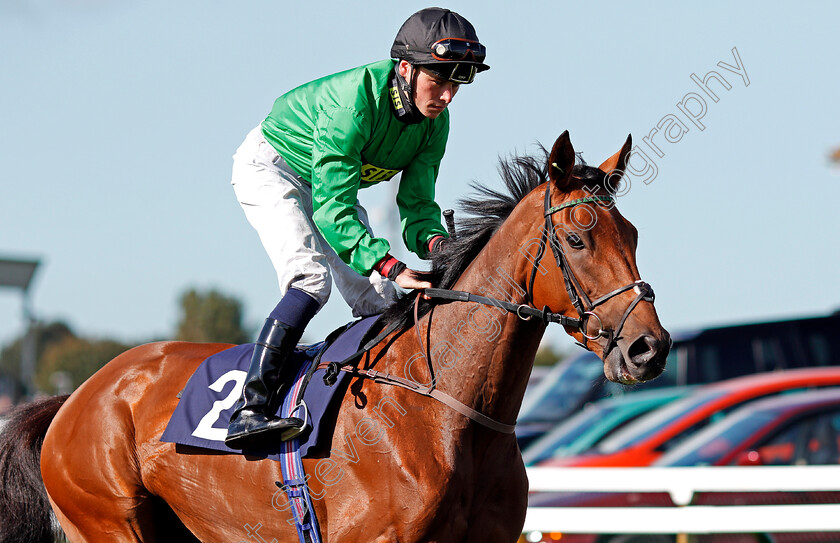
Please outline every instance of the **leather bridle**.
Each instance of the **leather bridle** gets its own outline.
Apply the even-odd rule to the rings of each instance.
[[[431,377],[430,383],[426,385],[371,369],[361,369],[355,366],[363,355],[397,329],[400,321],[394,321],[374,338],[369,341],[358,351],[341,362],[332,362],[314,365],[313,368],[325,368],[324,382],[329,386],[335,383],[339,372],[343,371],[381,383],[401,387],[438,400],[473,420],[496,431],[512,434],[516,425],[503,423],[490,418],[436,388],[436,379],[431,359],[425,351],[424,342],[420,333],[418,308],[421,297],[463,302],[473,302],[500,308],[515,314],[522,320],[541,319],[546,325],[552,322],[579,329],[584,338],[593,341],[603,337],[607,339],[603,357],[608,354],[620,338],[620,333],[629,315],[641,301],[654,302],[654,294],[650,284],[640,280],[616,289],[592,301],[581,286],[571,268],[555,231],[552,216],[560,210],[573,208],[581,204],[615,200],[610,196],[596,195],[569,201],[557,206],[551,207],[551,181],[546,182],[544,211],[545,223],[525,294],[525,303],[521,304],[460,291],[446,289],[428,288],[418,293],[415,303],[415,327],[420,345],[428,364]],[[540,310],[533,305],[533,287],[546,246],[551,247],[556,263],[562,273],[566,290],[573,306],[578,314],[578,319],[553,312],[546,305]],[[618,295],[632,289],[637,290],[637,295],[627,308],[615,329],[604,328],[602,320],[594,311],[597,307]],[[598,319],[598,331],[590,336],[587,332],[587,323],[590,318]],[[583,347],[589,349],[587,345],[580,343]]]
[[[620,333],[630,314],[641,301],[654,302],[655,296],[652,287],[646,282],[639,280],[616,289],[594,300],[590,299],[572,270],[556,232],[552,217],[556,213],[564,209],[572,209],[578,205],[596,202],[614,202],[614,197],[607,195],[595,195],[573,200],[551,207],[551,189],[552,181],[547,181],[545,190],[544,213],[545,222],[537,252],[532,261],[532,268],[525,295],[525,302],[520,304],[473,294],[468,292],[433,288],[423,290],[426,297],[455,301],[479,303],[501,308],[515,314],[522,320],[540,319],[546,324],[553,322],[569,327],[578,329],[586,340],[594,341],[604,337],[607,341],[603,353],[605,357],[616,345],[620,338]],[[554,312],[547,306],[539,309],[533,305],[534,300],[533,293],[535,280],[542,260],[545,255],[547,245],[551,248],[556,264],[560,268],[569,299],[578,314],[577,318]],[[604,328],[602,319],[594,310],[614,297],[632,289],[638,294],[627,308],[615,329]],[[598,330],[590,335],[587,329],[587,322],[593,318],[598,321]],[[583,347],[589,349],[585,343],[580,343]]]
[[[595,195],[569,201],[557,206],[551,206],[551,180],[546,183],[544,203],[544,212],[545,222],[538,250],[535,256],[526,294],[526,301],[532,308],[534,282],[547,245],[551,248],[556,264],[560,268],[569,299],[578,314],[577,322],[571,326],[578,328],[585,339],[593,341],[602,337],[607,339],[604,356],[610,352],[620,338],[620,333],[629,315],[641,301],[654,302],[655,297],[652,287],[642,280],[620,287],[592,301],[586,293],[572,270],[556,232],[552,217],[556,213],[564,209],[572,209],[577,205],[595,202],[614,202],[614,197],[607,195]],[[616,296],[631,289],[636,291],[637,295],[627,308],[615,329],[604,328],[602,319],[593,311],[599,306]],[[591,335],[587,333],[587,323],[591,317],[598,321],[598,331]],[[542,312],[551,314],[546,306]]]

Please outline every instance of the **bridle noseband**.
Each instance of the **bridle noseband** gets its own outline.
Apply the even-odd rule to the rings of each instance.
[[[544,203],[544,214],[545,222],[537,254],[535,256],[526,295],[526,302],[533,308],[533,288],[540,263],[545,254],[546,244],[551,248],[556,263],[562,273],[565,287],[571,303],[577,312],[579,317],[575,325],[586,339],[593,341],[603,337],[607,339],[607,344],[604,350],[604,356],[610,352],[620,338],[620,332],[633,309],[642,301],[654,302],[655,297],[652,287],[642,280],[620,287],[592,301],[590,300],[571,268],[556,233],[552,218],[553,214],[564,209],[570,209],[581,204],[606,201],[614,203],[614,197],[606,195],[598,195],[572,200],[557,206],[551,206],[551,179],[546,184]],[[604,328],[601,318],[594,312],[595,308],[616,296],[634,288],[638,294],[625,311],[616,329]],[[598,331],[592,335],[587,333],[587,321],[594,317],[598,322]],[[549,312],[548,308],[544,307],[543,312]]]

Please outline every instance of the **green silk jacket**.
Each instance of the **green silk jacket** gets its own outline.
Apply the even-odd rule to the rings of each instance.
[[[426,258],[428,241],[436,235],[447,235],[440,221],[441,212],[434,200],[436,179],[448,137],[449,115],[446,109],[434,120],[427,118],[416,124],[404,124],[394,115],[394,100],[400,100],[395,89],[390,88],[396,61],[385,60],[325,77],[301,86],[279,97],[261,127],[266,139],[298,175],[312,186],[313,219],[320,232],[342,260],[365,277],[390,249],[389,241],[371,236],[361,222],[355,209],[358,190],[388,180],[402,172],[397,195],[403,238],[407,248],[422,258]]]

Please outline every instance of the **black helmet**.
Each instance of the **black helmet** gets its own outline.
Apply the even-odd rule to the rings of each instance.
[[[391,57],[424,67],[446,79],[459,83],[471,83],[476,73],[487,70],[489,66],[484,63],[486,49],[479,41],[473,25],[460,15],[447,9],[437,8],[426,8],[409,17],[398,32],[391,50]]]

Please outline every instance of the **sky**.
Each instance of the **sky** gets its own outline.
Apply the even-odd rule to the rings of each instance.
[[[840,172],[827,158],[840,143],[840,72],[836,68],[840,44],[835,34],[840,4],[825,2],[594,2],[455,0],[442,5],[469,18],[487,49],[490,69],[460,91],[452,105],[449,143],[438,181],[438,201],[445,210],[472,193],[471,182],[499,189],[498,158],[537,151],[537,144],[548,146],[566,129],[585,160],[596,166],[619,149],[630,133],[637,149],[617,206],[641,233],[637,258],[642,277],[655,287],[658,316],[671,332],[721,324],[827,314],[840,308],[837,201]],[[247,133],[265,117],[277,95],[318,77],[387,57],[397,29],[410,14],[431,4],[423,2],[311,2],[187,0],[5,0],[0,11],[0,258],[40,260],[29,294],[34,314],[43,321],[64,320],[80,335],[136,343],[172,337],[179,315],[178,297],[188,288],[215,289],[242,301],[247,329],[255,333],[280,296],[274,270],[236,201],[230,184],[231,156]],[[376,232],[391,238],[396,255],[421,268],[394,234],[393,189],[385,185],[361,193]],[[0,286],[0,346],[24,331],[20,291]],[[337,292],[309,327],[305,339],[316,341],[352,317]],[[572,344],[559,327],[547,330],[546,341],[563,349]]]

